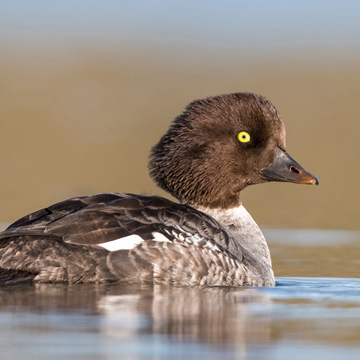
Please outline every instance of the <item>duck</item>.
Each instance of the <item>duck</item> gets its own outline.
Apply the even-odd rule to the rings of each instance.
[[[276,286],[268,244],[260,228],[243,206],[239,193],[248,186],[274,181],[316,185],[320,182],[315,176],[308,172],[286,152],[286,136],[284,124],[279,113],[271,102],[259,94],[244,92],[209,97],[193,101],[173,121],[168,130],[150,152],[149,166],[150,175],[157,185],[175,198],[177,202],[162,197],[120,193],[106,193],[76,197],[60,202],[22,217],[0,233],[0,282],[8,284],[21,281],[67,283],[113,283],[188,286],[242,286],[269,287]]]

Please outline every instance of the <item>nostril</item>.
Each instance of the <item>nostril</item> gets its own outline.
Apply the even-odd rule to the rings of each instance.
[[[292,167],[291,165],[290,170],[292,173],[299,174],[300,173],[298,169],[296,169],[293,165]]]

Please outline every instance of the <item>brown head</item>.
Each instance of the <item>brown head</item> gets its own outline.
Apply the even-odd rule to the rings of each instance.
[[[308,173],[286,153],[285,128],[279,114],[273,105],[264,97],[256,94],[246,93],[233,93],[194,101],[187,106],[184,112],[175,119],[167,132],[152,149],[149,164],[150,174],[160,187],[167,191],[182,202],[199,206],[211,208],[228,208],[238,206],[240,202],[239,194],[246,186],[271,181],[285,181],[297,183],[318,183],[317,179],[312,175]]]

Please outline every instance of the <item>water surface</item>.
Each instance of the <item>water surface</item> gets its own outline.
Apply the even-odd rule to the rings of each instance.
[[[360,355],[360,281],[358,277],[359,261],[359,232],[350,232],[270,230],[264,232],[269,240],[272,252],[277,284],[276,288],[229,288],[217,287],[197,288],[128,286],[110,285],[21,284],[0,287],[0,343],[2,360],[23,358],[30,359],[191,359],[195,358],[220,359],[354,359]],[[318,277],[321,273],[328,277]]]
[[[277,287],[270,289],[248,288],[192,288],[81,285],[25,284],[0,288],[0,343],[2,351],[1,359],[13,359],[17,358],[36,359],[176,359],[205,357],[211,359],[301,359],[305,358],[328,359],[355,359],[360,352],[360,279],[314,278],[281,278],[277,279]]]

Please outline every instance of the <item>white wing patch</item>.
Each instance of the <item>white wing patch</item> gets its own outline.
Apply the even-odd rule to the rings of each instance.
[[[179,231],[174,231],[173,229],[170,233],[170,231],[166,229],[164,230],[170,235],[176,239],[180,241],[185,242],[206,248],[208,248],[214,251],[220,252],[222,251],[215,242],[205,238],[201,236],[197,233],[194,234],[186,231],[183,229],[178,225],[174,227]]]
[[[138,235],[130,235],[125,237],[99,244],[98,245],[108,250],[109,251],[130,250],[145,241]],[[156,232],[151,233],[153,237],[152,241],[164,242],[172,242],[166,238],[163,234]]]
[[[152,234],[153,238],[152,240],[154,241],[163,242],[171,242],[167,237],[162,234],[157,232],[153,232]]]
[[[101,246],[109,251],[128,250],[130,250],[144,241],[139,235],[131,235],[121,238],[117,239],[107,242],[99,244],[97,245]]]
[[[198,246],[205,248],[208,248],[214,251],[220,252],[222,251],[215,242],[205,238],[196,233],[195,234],[185,231],[181,227],[177,225],[174,230],[165,229],[166,233],[175,239],[179,241]],[[125,237],[99,244],[98,245],[110,251],[130,250],[145,241],[138,235],[130,235]],[[164,235],[158,232],[153,232],[152,235],[153,236],[152,240],[159,242],[172,242]]]

